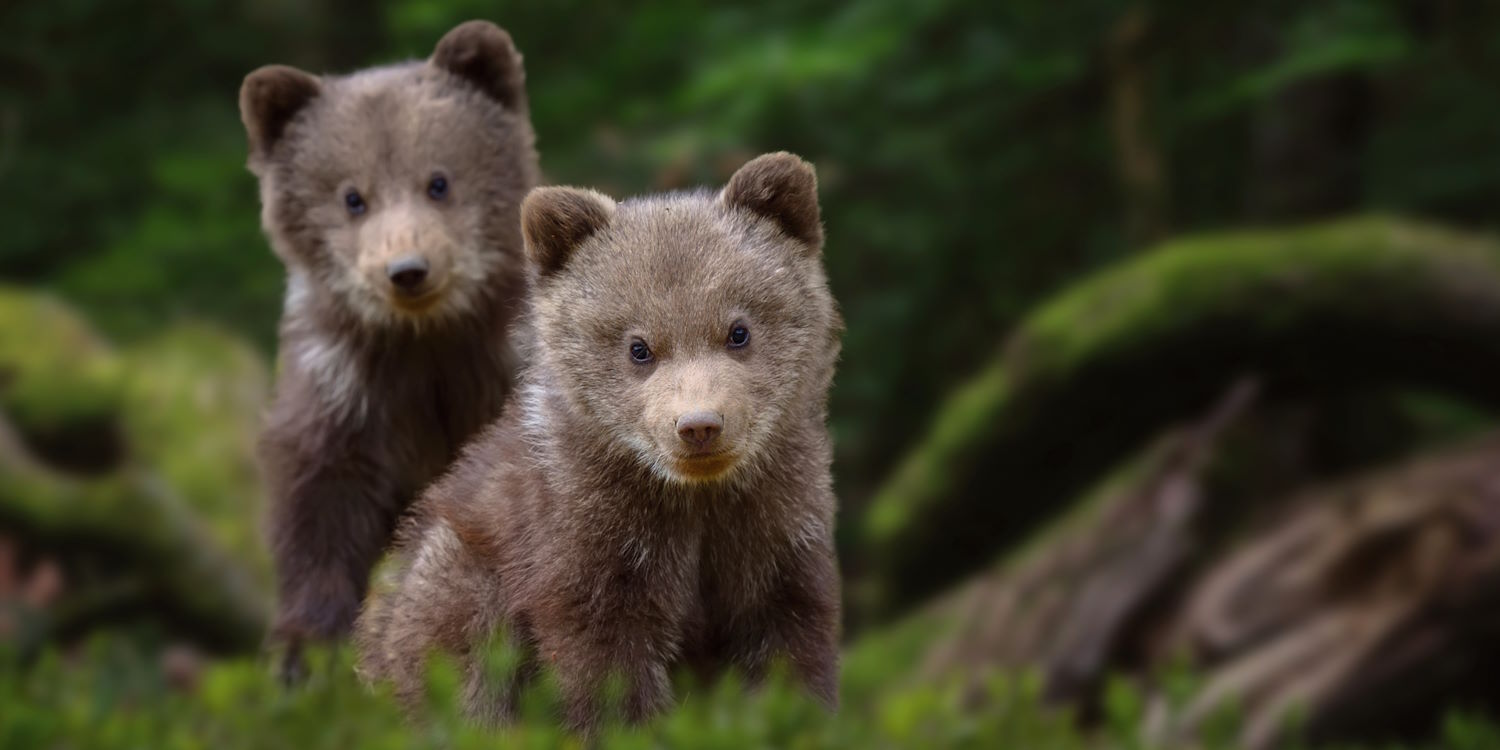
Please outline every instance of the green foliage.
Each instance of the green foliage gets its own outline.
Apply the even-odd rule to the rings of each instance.
[[[88,262],[69,266],[55,279],[58,287],[117,339],[148,338],[166,322],[186,316],[209,318],[267,345],[279,311],[283,272],[261,236],[252,185],[247,184],[240,139],[223,137],[220,144],[201,147],[175,147],[158,155],[141,188],[156,196],[128,228],[89,256]],[[222,120],[214,130],[228,134],[238,121],[220,112]]]
[[[82,318],[55,298],[0,287],[0,409],[22,432],[48,440],[59,440],[109,423],[122,397],[119,381],[120,363]]]
[[[262,355],[233,335],[206,325],[182,324],[126,349],[121,356],[125,378],[120,422],[135,459],[148,466],[186,502],[214,540],[258,573],[263,584],[269,582],[269,569],[258,523],[264,494],[254,453],[261,413],[269,396],[269,375]]]
[[[7,747],[118,747],[317,748],[438,746],[460,748],[493,746],[497,741],[508,747],[582,747],[582,743],[558,730],[556,692],[544,684],[523,700],[521,721],[498,735],[465,725],[455,714],[458,677],[451,664],[436,664],[422,721],[409,724],[384,691],[369,692],[353,678],[347,652],[313,654],[313,677],[307,684],[285,692],[262,664],[239,660],[212,666],[189,694],[168,689],[148,666],[123,664],[130,658],[101,640],[88,649],[86,667],[68,667],[53,654],[42,660],[28,680],[8,671],[0,680],[0,698],[17,709],[0,716],[0,743]],[[1133,724],[1096,740],[1078,732],[1065,714],[1042,708],[1035,680],[996,680],[993,688],[996,710],[972,715],[960,712],[957,691],[915,686],[887,693],[847,685],[844,709],[830,717],[782,676],[766,689],[749,691],[732,679],[705,690],[686,691],[680,707],[640,731],[614,726],[602,732],[600,747],[626,749],[662,747],[732,748],[815,748],[1042,747],[1065,748],[1129,746]],[[111,679],[98,679],[110,668],[119,670]]]
[[[142,661],[134,649],[109,639],[98,639],[67,660],[50,652],[24,673],[8,661],[0,674],[0,747],[53,748],[285,748],[517,747],[522,748],[586,747],[584,741],[559,730],[556,687],[543,682],[522,700],[519,722],[496,732],[470,726],[457,716],[458,673],[450,662],[435,662],[421,719],[408,722],[385,690],[369,690],[353,676],[349,652],[312,651],[312,678],[289,691],[274,680],[265,664],[243,659],[214,664],[184,685],[173,686],[157,666]],[[1131,684],[1115,680],[1108,690],[1106,719],[1095,729],[1080,729],[1068,714],[1044,706],[1037,679],[996,676],[990,683],[982,711],[963,711],[958,690],[892,681],[895,662],[877,648],[861,647],[851,651],[841,711],[828,716],[782,673],[765,688],[748,690],[732,678],[704,690],[682,683],[680,706],[643,728],[606,727],[595,746],[616,750],[686,747],[725,750],[744,748],[830,749],[845,748],[1047,748],[1053,750],[1145,750],[1154,746],[1141,735],[1148,702]],[[1454,750],[1493,748],[1500,732],[1492,723],[1456,713],[1442,727],[1442,747]],[[1207,750],[1234,747],[1235,723],[1230,713],[1203,732],[1195,746]]]

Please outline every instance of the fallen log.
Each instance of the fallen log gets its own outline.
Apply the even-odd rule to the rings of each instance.
[[[876,619],[890,617],[987,565],[1163,428],[1202,412],[1240,372],[1257,372],[1269,393],[1317,395],[1380,384],[1410,384],[1500,408],[1500,286],[1500,241],[1378,217],[1289,230],[1237,233],[1180,239],[1079,284],[1042,306],[1019,327],[1001,353],[943,406],[869,506],[851,547],[861,556],[854,567],[866,573],[853,589],[857,611]]]
[[[255,406],[263,390],[264,368],[233,342],[209,345],[201,328],[170,334],[137,353],[118,354],[93,335],[86,324],[59,302],[42,295],[0,289],[0,532],[33,555],[55,561],[70,575],[62,595],[41,615],[48,625],[39,637],[80,629],[103,613],[130,611],[162,621],[177,635],[220,650],[251,650],[259,645],[269,610],[261,553],[255,539],[258,488],[249,451]],[[203,367],[189,376],[193,355],[231,362],[224,368]]]
[[[929,652],[923,670],[928,679],[965,678],[971,705],[982,706],[989,674],[1022,670],[1040,672],[1047,699],[1076,708],[1085,722],[1099,718],[1103,687],[1114,674],[1134,675],[1151,697],[1144,739],[1148,746],[1191,746],[1199,733],[1227,711],[1238,717],[1239,743],[1248,748],[1282,747],[1291,741],[1385,740],[1423,735],[1454,706],[1500,708],[1500,683],[1492,678],[1500,663],[1500,433],[1386,470],[1323,484],[1249,507],[1224,507],[1204,479],[1205,460],[1221,449],[1218,437],[1244,408],[1230,395],[1201,425],[1170,434],[1093,507],[1025,556],[973,579],[951,598],[944,613],[957,627]],[[1185,697],[1167,687],[1185,666],[1197,685]]]

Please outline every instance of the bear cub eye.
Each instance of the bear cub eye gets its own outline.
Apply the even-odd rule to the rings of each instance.
[[[352,189],[344,194],[344,202],[350,215],[355,216],[361,215],[366,212],[367,206],[363,198],[358,191]]]
[[[748,329],[744,324],[736,323],[731,329],[728,336],[727,343],[730,348],[741,348],[748,344],[750,337],[750,333]]]
[[[430,181],[427,190],[428,195],[431,199],[441,201],[447,197],[449,190],[448,180],[443,175],[435,175]]]
[[[631,359],[635,362],[641,364],[649,363],[653,360],[654,356],[649,347],[644,341],[638,339],[631,342],[629,350]]]

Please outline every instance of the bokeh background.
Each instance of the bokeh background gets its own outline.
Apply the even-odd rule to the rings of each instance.
[[[235,99],[242,76],[265,62],[330,73],[424,55],[451,25],[478,16],[507,27],[523,51],[546,181],[593,185],[617,196],[721,182],[751,155],[784,148],[817,163],[828,238],[826,261],[849,327],[832,403],[848,618],[845,712],[824,718],[791,691],[693,690],[687,706],[648,732],[611,735],[620,746],[1158,747],[1390,741],[1449,747],[1497,747],[1500,650],[1500,207],[1500,6],[1481,0],[1326,0],[1254,3],[767,0],[757,4],[298,0],[21,0],[0,4],[0,644],[0,747],[463,745],[491,741],[451,721],[451,684],[433,687],[440,721],[413,731],[355,682],[338,650],[313,685],[283,693],[257,657],[268,596],[253,441],[269,388],[283,273],[262,237]],[[538,747],[557,741],[542,703],[514,739]]]

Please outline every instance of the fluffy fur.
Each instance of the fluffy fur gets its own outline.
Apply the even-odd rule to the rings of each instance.
[[[810,692],[830,708],[836,705],[840,599],[833,539],[835,512],[825,405],[843,328],[822,269],[815,175],[808,163],[783,152],[760,157],[741,169],[723,192],[654,196],[618,204],[594,191],[543,187],[527,197],[522,220],[533,268],[531,362],[504,414],[423,497],[401,544],[402,564],[392,592],[372,597],[358,627],[363,674],[372,680],[390,680],[408,702],[421,695],[425,659],[434,649],[455,655],[467,665],[467,711],[483,721],[503,721],[514,704],[514,689],[541,667],[554,669],[563,689],[569,726],[587,732],[601,717],[600,686],[610,677],[623,678],[625,717],[641,721],[671,704],[670,671],[681,665],[706,677],[734,667],[756,680],[774,657],[785,658]],[[526,656],[517,672],[497,681],[486,675],[480,648],[500,631]],[[639,361],[637,342],[649,348],[649,361]],[[737,326],[746,329],[745,343],[735,346]],[[718,432],[701,429],[712,416]]]
[[[516,358],[507,336],[525,286],[524,244],[519,229],[519,204],[538,176],[520,57],[506,32],[484,21],[459,25],[440,41],[431,59],[322,78],[280,65],[258,69],[246,78],[239,98],[250,147],[249,167],[260,179],[264,229],[288,272],[276,398],[260,446],[272,497],[269,537],[277,574],[279,601],[272,637],[287,644],[290,668],[302,641],[336,637],[350,630],[367,586],[370,570],[392,536],[398,517],[414,496],[456,456],[460,445],[498,414],[513,380]],[[416,283],[397,284],[396,268],[419,263],[426,275]]]

